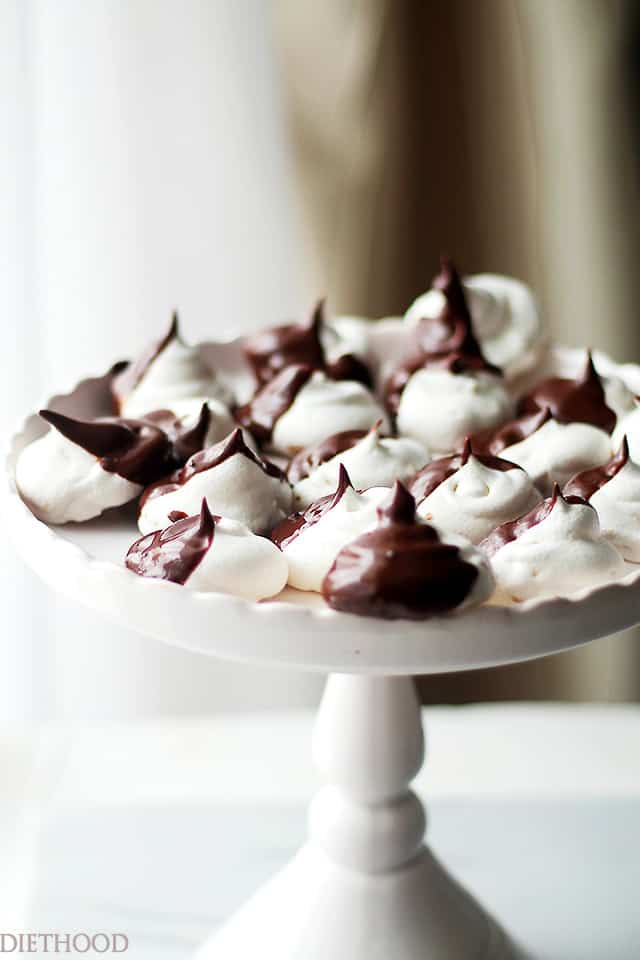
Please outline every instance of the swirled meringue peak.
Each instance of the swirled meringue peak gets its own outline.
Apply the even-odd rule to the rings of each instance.
[[[333,380],[356,380],[371,386],[371,376],[363,358],[366,353],[367,346],[362,327],[346,321],[356,318],[344,318],[342,325],[338,319],[331,323],[326,318],[326,299],[319,299],[306,322],[285,324],[266,329],[245,338],[244,343],[244,354],[259,384],[266,384],[284,368],[293,364],[303,364],[319,370],[324,370]]]
[[[88,520],[99,515],[108,508],[123,505],[139,495],[145,484],[155,481],[171,467],[173,453],[171,443],[163,430],[149,422],[116,418],[103,418],[92,420],[78,420],[50,410],[41,410],[40,415],[53,428],[22,451],[16,466],[16,484],[21,495],[36,515],[46,522],[58,524]]]
[[[292,504],[292,490],[284,474],[273,464],[258,457],[246,444],[240,429],[236,428],[226,439],[192,456],[181,470],[147,489],[142,497],[138,525],[142,533],[164,528],[169,519],[193,515],[204,496],[218,515],[240,522],[256,533],[266,533],[290,512]]]
[[[433,461],[415,476],[409,488],[419,504],[417,510],[419,516],[429,523],[433,522],[440,529],[463,536],[474,543],[478,543],[500,524],[520,516],[540,501],[541,497],[527,473],[515,464],[497,457],[474,453],[468,438],[461,454]]]
[[[379,419],[369,431],[357,430],[334,434],[319,443],[300,451],[292,460],[288,470],[288,477],[294,488],[294,501],[297,507],[303,507],[333,491],[337,484],[340,464],[344,464],[355,487],[359,489],[377,486],[391,486],[396,479],[405,480],[429,459],[428,451],[422,444],[409,438],[388,438],[381,435],[381,423]]]
[[[616,425],[616,413],[607,405],[603,383],[594,366],[590,350],[588,351],[582,374],[575,379],[556,377],[549,378],[536,386],[520,400],[520,413],[532,413],[548,407],[554,419],[560,423],[572,423],[577,422],[589,424],[611,435]]]
[[[329,606],[345,612],[388,619],[424,619],[482,602],[489,597],[493,589],[493,578],[488,564],[481,553],[468,542],[456,537],[443,541],[435,528],[416,519],[415,500],[398,480],[377,509],[377,522],[375,527],[347,543],[338,553],[323,581],[322,592]]]
[[[135,542],[129,549],[125,561],[127,568],[140,576],[171,581],[202,592],[220,592],[254,600],[261,600],[278,594],[286,584],[287,566],[283,556],[269,540],[255,535],[241,523],[211,514],[204,498],[199,514],[177,520],[164,529],[152,532]]]
[[[321,372],[304,365],[293,365],[286,368],[257,392],[251,401],[237,410],[237,421],[248,429],[262,445],[291,456],[308,445],[317,443],[334,433],[352,430],[368,430],[379,418],[388,430],[388,418],[370,391],[361,383],[348,380],[334,381]]]
[[[620,448],[609,461],[601,466],[582,472],[571,479],[564,489],[565,495],[578,495],[590,502],[597,512],[602,533],[618,550],[627,561],[640,563],[640,466],[630,458],[627,440],[624,436]]]
[[[569,495],[565,497],[556,483],[551,496],[521,517],[498,527],[479,545],[490,558],[498,587],[497,599],[509,599],[517,602],[535,597],[568,596],[582,588],[596,586],[615,579],[623,574],[625,569],[622,556],[602,535],[596,510],[581,497]]]
[[[337,488],[333,493],[314,502],[305,510],[286,519],[272,531],[271,538],[285,554],[289,565],[289,584],[297,589],[320,592],[323,579],[330,567],[339,549],[352,539],[376,524],[377,516],[376,509],[389,493],[388,487],[375,487],[362,491],[356,491],[353,487],[346,469],[340,464]]]
[[[184,400],[198,399],[200,403],[205,399],[214,398],[225,404],[232,401],[230,392],[203,360],[198,349],[187,345],[180,339],[177,314],[174,313],[168,330],[160,340],[152,344],[134,361],[128,364],[112,377],[111,388],[116,408],[124,416],[140,416],[157,409],[173,409],[174,405]]]

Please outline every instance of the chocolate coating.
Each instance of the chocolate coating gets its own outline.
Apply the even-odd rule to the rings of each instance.
[[[499,526],[488,535],[480,544],[481,549],[489,556],[493,556],[504,546],[522,536],[526,531],[539,524],[548,517],[558,501],[562,500],[569,504],[580,504],[590,506],[582,497],[573,495],[563,495],[557,482],[554,486],[552,496],[542,501],[531,510],[519,518],[505,523]]]
[[[482,370],[499,375],[501,371],[485,359],[473,331],[472,320],[462,283],[453,262],[448,258],[442,256],[440,272],[432,281],[432,288],[441,292],[445,298],[445,303],[439,315],[433,318],[427,317],[419,320],[406,358],[388,379],[384,388],[387,405],[393,413],[397,412],[403,390],[411,376],[420,369],[426,367],[442,368],[454,373]]]
[[[50,410],[40,410],[40,416],[66,438],[97,458],[105,471],[117,474],[130,481],[144,486],[157,480],[172,467],[172,447],[168,437],[162,429],[147,421],[118,418],[100,418],[93,420],[78,420]]]
[[[259,384],[266,384],[284,368],[293,364],[301,364],[325,371],[330,378],[338,380],[357,380],[371,386],[371,376],[365,364],[352,354],[345,354],[332,361],[327,361],[321,340],[321,331],[326,322],[326,299],[320,299],[315,305],[308,322],[299,324],[294,323],[280,325],[264,330],[246,338],[244,342],[244,354]]]
[[[474,434],[471,438],[474,449],[486,453],[497,455],[505,449],[522,441],[533,434],[545,423],[552,418],[551,412],[548,406],[531,413],[525,414],[501,426],[488,428]]]
[[[293,457],[288,468],[287,473],[290,483],[295,484],[309,476],[321,465],[353,447],[369,433],[377,432],[380,428],[382,421],[378,419],[370,431],[362,430],[354,430],[339,432],[328,437],[318,443],[305,448]]]
[[[252,400],[237,409],[236,414],[237,421],[253,433],[259,443],[264,444],[270,441],[277,420],[287,411],[294,401],[298,393],[311,377],[314,371],[311,365],[289,365],[257,392]]]
[[[157,410],[146,414],[142,419],[159,427],[167,434],[172,445],[173,461],[176,468],[184,465],[191,456],[203,449],[211,418],[211,410],[205,401],[202,406],[198,419],[192,427],[184,427],[171,410]]]
[[[488,468],[504,472],[509,470],[522,468],[510,461],[487,454],[481,454],[477,452],[470,439],[466,437],[462,452],[451,456],[437,459],[426,464],[408,483],[408,487],[416,502],[420,503],[428,496],[442,483],[464,466],[472,455]]]
[[[310,504],[304,511],[295,513],[278,524],[270,535],[270,539],[281,549],[294,539],[306,528],[317,522],[330,510],[339,503],[346,490],[353,487],[346,469],[341,463],[339,467],[338,483],[334,493],[322,497]]]
[[[463,560],[457,547],[441,542],[435,529],[425,524],[416,524],[414,499],[402,484],[397,481],[386,504],[378,508],[379,524],[375,529],[358,537],[339,552],[323,583],[323,594],[329,606],[345,612],[388,619],[407,619],[420,620],[449,611],[460,605],[470,593],[478,575],[477,567]]]
[[[181,584],[185,583],[209,550],[214,540],[216,518],[211,513],[205,499],[203,499],[200,515],[178,519],[165,529],[153,532],[138,540],[130,547],[125,560],[126,566],[135,573],[141,576],[166,580]]]
[[[556,377],[550,378],[539,384],[521,400],[520,409],[521,413],[531,413],[548,407],[556,420],[562,423],[581,422],[593,425],[610,434],[616,426],[616,413],[606,405],[604,390],[599,376],[596,371],[589,350],[582,376],[574,380]]]
[[[572,478],[565,486],[563,492],[565,496],[571,495],[578,496],[587,501],[602,487],[617,475],[629,460],[629,451],[627,437],[625,436],[618,452],[607,462],[600,466],[583,471]]]
[[[242,455],[257,465],[269,476],[280,479],[285,480],[285,475],[276,465],[267,460],[262,460],[246,445],[241,428],[237,428],[223,440],[193,455],[182,468],[160,481],[147,488],[140,500],[140,509],[149,500],[177,490],[197,474],[216,467],[237,454]]]
[[[174,311],[168,328],[163,337],[148,346],[134,362],[123,361],[113,366],[110,387],[116,411],[119,412],[124,402],[140,382],[148,369],[154,361],[179,334],[179,324],[177,312]]]

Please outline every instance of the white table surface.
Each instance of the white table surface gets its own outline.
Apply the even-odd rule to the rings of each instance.
[[[128,934],[132,960],[187,960],[194,945],[292,854],[305,835],[306,803],[318,784],[310,760],[311,714],[229,716],[104,730],[48,731],[35,736],[0,737],[0,930],[112,930]],[[456,874],[540,960],[636,960],[640,955],[640,708],[633,706],[498,705],[426,710],[428,761],[415,786],[428,804],[430,843]]]

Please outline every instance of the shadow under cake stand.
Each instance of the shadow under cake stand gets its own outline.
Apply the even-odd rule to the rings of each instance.
[[[309,839],[298,855],[201,947],[196,960],[405,960],[516,960],[525,954],[424,845],[425,810],[409,785],[423,764],[424,746],[421,716],[412,676],[507,664],[556,653],[630,627],[640,621],[640,573],[637,568],[620,581],[564,599],[527,602],[516,607],[491,605],[419,623],[364,618],[332,611],[316,596],[286,590],[277,600],[258,604],[225,595],[197,593],[175,584],[138,577],[123,567],[122,558],[136,535],[134,514],[128,509],[110,511],[97,521],[54,528],[37,520],[16,493],[12,477],[18,452],[45,429],[42,422],[32,416],[13,440],[9,456],[5,525],[26,561],[48,584],[132,630],[200,653],[240,661],[329,674],[312,742],[315,760],[325,782],[310,807]],[[75,415],[104,411],[105,378],[83,381],[72,393],[51,399],[53,407]]]

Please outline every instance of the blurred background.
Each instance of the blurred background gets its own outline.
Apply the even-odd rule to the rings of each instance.
[[[492,271],[515,275],[537,289],[552,335],[564,342],[602,347],[620,361],[640,360],[639,294],[640,186],[640,8],[635,0],[328,0],[21,0],[0,0],[0,282],[4,334],[0,413],[3,435],[42,398],[138,349],[178,306],[188,339],[223,338],[301,314],[315,297],[327,292],[334,310],[378,316],[401,313],[431,279],[440,251],[450,252],[465,272]],[[3,543],[0,547],[0,722],[10,725],[42,721],[87,722],[311,704],[319,697],[322,679],[205,661],[117,629],[45,589]],[[522,698],[637,700],[640,696],[640,654],[635,636],[593,643],[588,649],[525,666],[423,681],[424,699],[430,702]]]

